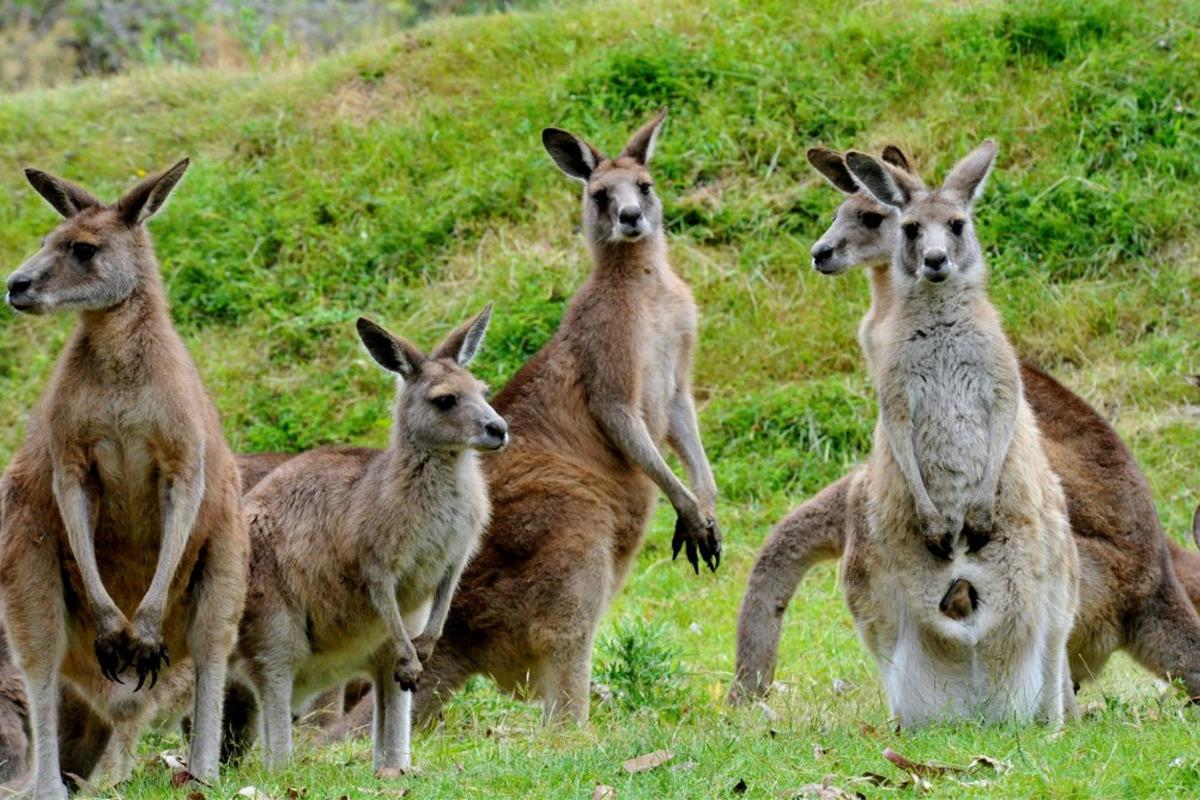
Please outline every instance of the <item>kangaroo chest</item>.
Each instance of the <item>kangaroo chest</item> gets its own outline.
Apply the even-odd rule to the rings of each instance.
[[[411,546],[392,550],[390,562],[392,574],[398,578],[397,591],[402,611],[408,612],[426,602],[434,593],[439,582],[452,566],[466,561],[477,545],[483,524],[483,512],[470,506],[452,509],[444,509],[427,517],[419,534],[405,537]]]
[[[636,344],[639,361],[640,409],[646,425],[656,443],[661,443],[668,432],[671,404],[680,388],[679,383],[683,371],[685,355],[695,334],[695,321],[689,307],[669,295],[648,306],[645,313],[645,328]]]
[[[99,416],[81,428],[88,473],[86,488],[93,504],[93,522],[98,540],[111,530],[126,540],[158,540],[161,529],[161,485],[164,461],[171,458],[173,449],[160,433],[159,427],[153,419],[138,418],[134,413]]]
[[[939,321],[914,326],[907,337],[898,366],[905,377],[909,410],[913,423],[914,445],[922,476],[936,505],[944,498],[938,495],[948,493],[957,496],[968,487],[976,485],[982,478],[989,448],[989,428],[995,390],[994,368],[997,360],[993,345],[983,333],[964,321]]]

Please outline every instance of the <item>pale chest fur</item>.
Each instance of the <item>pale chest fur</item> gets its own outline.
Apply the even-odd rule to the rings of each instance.
[[[396,510],[396,519],[407,529],[386,540],[389,546],[385,558],[390,570],[398,579],[397,592],[402,612],[406,613],[420,606],[432,597],[439,582],[452,566],[465,563],[475,552],[490,512],[485,480],[475,453],[468,453],[461,459],[456,480],[444,486],[440,494],[421,499],[419,508],[411,504]]]
[[[696,337],[696,311],[690,293],[679,278],[673,274],[667,274],[659,291],[649,296],[642,308],[644,331],[637,344],[640,374],[640,409],[647,427],[656,443],[661,443],[668,432],[671,405],[690,368],[691,350]]]
[[[880,390],[906,406],[912,425],[913,442],[922,479],[935,506],[944,510],[963,505],[983,481],[991,443],[989,430],[1000,370],[1017,370],[1015,360],[1008,364],[1002,338],[964,316],[906,315],[894,320],[888,345],[877,344],[881,368],[886,370]]]

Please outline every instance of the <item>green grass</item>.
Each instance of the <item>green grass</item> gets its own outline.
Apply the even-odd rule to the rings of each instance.
[[[868,300],[862,275],[831,281],[809,269],[807,252],[839,199],[804,163],[807,145],[872,147],[898,140],[932,179],[987,134],[1001,141],[1000,164],[978,212],[993,271],[992,294],[1021,353],[1043,364],[1114,420],[1148,473],[1166,529],[1182,539],[1195,504],[1200,396],[1187,377],[1200,371],[1200,192],[1200,9],[1188,2],[1038,0],[1020,4],[717,2],[601,2],[597,4],[434,24],[327,59],[260,72],[166,69],[0,98],[0,184],[4,191],[0,261],[15,268],[55,220],[16,169],[28,163],[78,179],[110,198],[139,175],[189,153],[195,164],[168,209],[153,224],[178,323],[197,357],[236,449],[303,449],[327,442],[384,443],[390,387],[357,346],[351,322],[365,312],[427,346],[491,298],[497,313],[477,371],[498,386],[547,339],[590,265],[577,228],[578,191],[544,156],[537,133],[549,123],[579,131],[610,152],[656,106],[672,107],[654,165],[677,267],[693,285],[703,313],[696,381],[706,442],[718,478],[728,555],[719,574],[696,577],[669,560],[670,510],[661,507],[634,572],[603,626],[596,670],[617,692],[585,731],[538,731],[538,712],[477,682],[451,705],[444,728],[417,742],[418,773],[388,785],[371,778],[367,744],[301,749],[295,766],[275,777],[249,767],[226,774],[215,798],[252,783],[277,798],[304,787],[310,796],[475,796],[588,797],[597,783],[614,785],[620,798],[726,796],[744,779],[747,797],[780,797],[823,778],[874,797],[913,791],[854,783],[866,771],[903,779],[880,755],[887,746],[913,758],[964,764],[984,753],[1012,765],[1003,775],[933,779],[931,796],[1194,796],[1200,789],[1197,715],[1121,657],[1081,699],[1097,708],[1058,737],[1038,728],[949,726],[909,735],[892,733],[874,672],[836,589],[833,566],[818,568],[800,589],[786,623],[773,722],[759,709],[731,712],[720,702],[732,672],[735,611],[755,553],[775,520],[865,456],[875,409],[853,333]],[[72,320],[0,316],[0,461],[10,455]],[[624,775],[621,761],[663,747],[692,768]],[[130,799],[173,795],[164,769],[147,766],[123,792]],[[165,733],[147,738],[146,754],[178,744]]]

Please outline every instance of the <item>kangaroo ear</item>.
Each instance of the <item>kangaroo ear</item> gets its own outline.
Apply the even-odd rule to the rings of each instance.
[[[70,218],[87,208],[102,205],[99,201],[84,189],[73,183],[33,168],[25,168],[25,176],[34,189],[57,211],[65,218]]]
[[[907,206],[922,188],[920,181],[907,173],[888,165],[869,155],[856,151],[848,151],[845,156],[846,163],[852,174],[877,201],[902,209]]]
[[[856,194],[861,188],[847,167],[844,158],[841,153],[825,147],[814,147],[807,150],[806,154],[808,162],[829,181],[836,188],[847,194]]]
[[[452,332],[435,350],[432,359],[451,358],[460,366],[465,366],[473,359],[482,343],[489,324],[493,306],[489,302],[478,315]]]
[[[413,344],[393,335],[377,324],[365,318],[359,318],[357,322],[358,333],[366,349],[376,362],[385,369],[398,374],[407,380],[419,372],[425,357]]]
[[[545,128],[542,133],[542,140],[545,148],[559,169],[567,175],[578,180],[586,182],[595,168],[605,158],[596,149],[583,139],[564,130],[553,128]]]
[[[165,203],[171,192],[178,183],[189,166],[190,160],[185,158],[163,172],[146,177],[121,197],[117,204],[118,211],[127,224],[133,226],[144,222],[157,212]]]
[[[667,107],[659,110],[652,119],[635,132],[626,145],[621,155],[631,157],[643,166],[647,165],[652,158],[658,135],[667,116]]]
[[[996,157],[997,145],[993,139],[987,139],[954,166],[943,185],[943,190],[954,193],[965,205],[970,206],[981,194]]]
[[[892,144],[885,146],[882,152],[882,160],[891,165],[912,175],[916,174],[910,163],[909,159],[899,146]]]

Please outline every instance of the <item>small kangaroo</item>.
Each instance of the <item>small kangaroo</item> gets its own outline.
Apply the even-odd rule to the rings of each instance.
[[[1163,534],[1146,478],[1129,450],[1101,414],[1040,369],[1021,362],[1022,388],[1040,429],[1043,448],[1066,493],[1071,528],[1080,556],[1080,606],[1069,642],[1070,665],[1075,687],[1098,676],[1114,649],[1125,649],[1156,676],[1183,678],[1190,696],[1200,697],[1200,596],[1200,557]],[[801,579],[814,562],[842,557],[848,538],[865,525],[852,488],[865,468],[859,467],[788,514],[765,541],[750,576],[739,613],[735,680],[728,696],[731,703],[766,694],[774,679],[783,615]],[[898,210],[874,199],[854,178],[840,152],[814,147],[808,153],[811,164],[846,196],[832,224],[812,248],[814,268],[832,276],[864,265],[869,271],[872,303],[860,329],[860,341],[870,364],[873,332],[894,304],[889,262],[900,234]],[[885,148],[882,160],[915,176],[903,152],[893,147]]]
[[[460,575],[475,549],[490,514],[487,487],[476,451],[501,451],[508,442],[507,424],[484,399],[485,386],[465,369],[484,340],[491,307],[453,332],[429,356],[365,318],[358,321],[359,336],[375,362],[399,376],[390,446],[382,451],[360,448],[323,448],[295,456],[267,474],[245,499],[252,546],[249,595],[240,629],[237,667],[252,683],[260,701],[266,765],[276,769],[290,757],[293,708],[324,689],[363,673],[373,681],[375,692],[374,768],[382,773],[407,767],[411,694],[440,635]]]
[[[865,536],[853,539],[846,550],[843,584],[862,638],[876,657],[895,716],[902,726],[917,726],[950,714],[1043,719],[1057,725],[1073,702],[1066,665],[1066,642],[1078,604],[1078,565],[1061,488],[1042,451],[1037,426],[1021,392],[1018,361],[986,296],[986,267],[970,215],[995,158],[996,144],[989,139],[955,166],[940,189],[930,191],[905,172],[855,150],[845,156],[850,171],[876,199],[901,210],[899,243],[892,263],[893,307],[873,337],[880,414],[873,451],[863,480],[867,511]],[[947,585],[953,586],[964,578],[985,600],[976,612],[959,621],[941,612]]]
[[[26,681],[34,742],[34,798],[61,798],[66,792],[60,776],[59,729],[60,680],[64,680],[109,721],[138,724],[153,706],[159,672],[188,657],[195,664],[194,725],[189,752],[189,772],[204,781],[216,778],[225,676],[244,596],[249,546],[241,511],[238,472],[215,411],[184,345],[173,328],[146,221],[161,208],[189,165],[187,159],[142,181],[110,206],[102,203],[78,186],[35,169],[25,171],[31,185],[66,219],[44,239],[42,248],[7,280],[8,305],[24,313],[77,310],[80,320],[32,417],[25,440],[0,483],[0,576],[9,638]],[[126,778],[130,752],[120,752],[102,773],[105,783]],[[121,680],[128,667],[137,673],[136,687]]]

